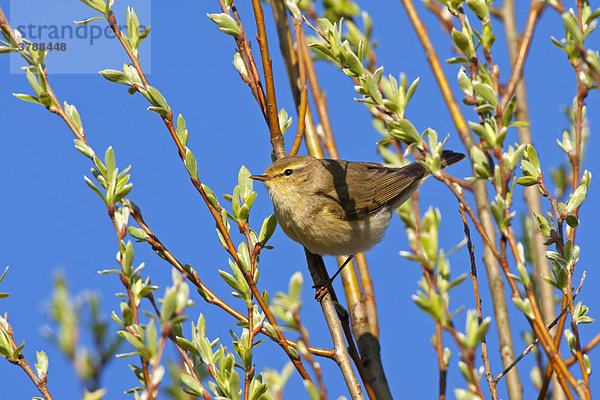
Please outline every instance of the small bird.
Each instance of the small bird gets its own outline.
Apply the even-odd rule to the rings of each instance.
[[[262,175],[252,175],[252,179],[264,181],[273,203],[275,215],[279,224],[287,236],[306,247],[313,254],[349,257],[338,271],[339,272],[355,253],[367,251],[377,244],[383,237],[394,211],[412,195],[430,174],[429,170],[417,162],[399,168],[373,163],[314,158],[310,156],[295,156],[283,157],[270,165]],[[449,151],[443,151],[440,156],[440,167],[444,168],[463,159],[466,155]]]

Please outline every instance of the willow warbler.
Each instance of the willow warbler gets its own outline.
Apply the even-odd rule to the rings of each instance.
[[[393,212],[412,195],[430,174],[428,169],[416,162],[397,168],[366,162],[356,162],[327,159],[319,159],[309,156],[288,156],[278,160],[268,167],[263,175],[252,175],[252,179],[264,181],[272,200],[277,221],[287,236],[306,247],[312,254],[340,256],[350,256],[370,249],[382,239],[391,219]],[[441,154],[440,166],[444,168],[463,159],[466,155],[444,150]]]

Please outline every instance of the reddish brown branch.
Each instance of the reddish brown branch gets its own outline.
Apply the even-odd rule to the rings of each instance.
[[[296,136],[289,155],[296,155],[300,147],[304,133],[308,101],[307,100],[307,88],[306,63],[303,50],[297,45],[296,53],[298,62],[300,93],[300,104],[298,108],[298,123]],[[304,42],[304,31],[302,27],[302,18],[294,18],[294,29],[298,44]]]
[[[265,24],[262,6],[259,0],[252,0],[253,7],[255,16],[258,34],[257,39],[259,43],[266,87],[267,101],[267,111],[269,119],[269,127],[273,149],[277,158],[281,158],[286,156],[283,138],[279,124],[274,82],[273,76],[272,63],[269,52]]]
[[[517,57],[516,57],[506,89],[497,109],[497,115],[500,119],[509,102],[514,95],[522,75],[523,68],[529,49],[533,37],[533,33],[541,14],[545,7],[546,1],[534,0],[531,5],[526,25],[522,35]]]
[[[51,400],[53,399],[48,389],[47,384],[47,379],[45,375],[42,380],[38,378],[38,377],[27,361],[21,351],[19,353],[17,358],[6,358],[9,362],[22,368],[32,381],[46,400]],[[8,322],[6,323],[7,327],[6,332],[11,346],[13,351],[19,347],[16,342],[14,338],[14,333],[11,325]],[[0,22],[4,15],[0,7]]]
[[[201,280],[196,271],[185,268],[159,240],[145,222],[142,217],[140,210],[136,207],[132,207],[131,215],[145,232],[147,236],[146,242],[168,262],[180,272],[188,280],[204,293],[206,301],[210,304],[216,305],[238,320],[247,323],[247,319],[245,316],[234,309],[212,292]],[[312,354],[328,358],[333,358],[334,354],[332,350],[309,347],[309,350]],[[275,340],[278,338],[272,336],[262,327],[261,332]],[[296,342],[286,339],[287,343],[295,348],[297,347]]]

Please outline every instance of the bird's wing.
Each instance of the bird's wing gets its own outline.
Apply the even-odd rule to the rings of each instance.
[[[383,166],[379,166],[379,168],[373,168],[373,178],[375,185],[373,203],[382,205],[394,200],[400,196],[407,189],[414,184],[420,184],[420,180],[428,173],[427,169],[418,163],[412,163],[401,168],[390,168]]]
[[[400,168],[393,168],[373,163],[362,163],[327,160],[323,160],[325,167],[332,172],[335,180],[333,187],[337,189],[321,194],[331,200],[326,202],[328,211],[340,216],[345,219],[352,220],[358,219],[375,212],[388,203],[402,196],[404,191],[412,185],[418,185],[427,172],[426,168],[417,163],[413,163]]]

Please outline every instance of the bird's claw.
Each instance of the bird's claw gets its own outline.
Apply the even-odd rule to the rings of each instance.
[[[331,284],[331,282],[327,282],[324,284],[320,284],[311,286],[315,289],[316,289],[315,298],[318,302],[321,302],[324,297],[328,292],[328,290]]]

